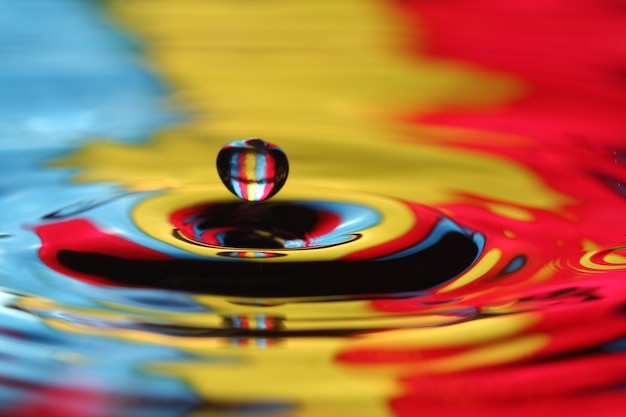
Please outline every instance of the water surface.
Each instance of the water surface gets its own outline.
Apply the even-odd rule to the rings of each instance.
[[[614,2],[529,1],[519,5],[490,1],[395,1],[201,2],[188,0],[79,2],[9,1],[0,4],[0,151],[4,155],[0,224],[0,405],[3,415],[140,416],[312,416],[406,417],[424,414],[478,416],[619,416],[626,403],[624,379],[626,336],[625,150],[624,9]],[[214,164],[223,144],[255,136],[279,145],[289,157],[289,181],[269,202],[242,202],[223,187]]]

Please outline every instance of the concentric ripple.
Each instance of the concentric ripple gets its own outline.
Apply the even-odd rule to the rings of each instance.
[[[396,297],[398,293],[415,293],[443,284],[469,268],[481,252],[485,238],[459,225],[439,212],[423,206],[366,194],[308,189],[308,200],[286,199],[291,193],[277,201],[254,204],[208,199],[211,195],[220,196],[220,191],[203,188],[170,190],[154,194],[127,196],[126,200],[111,199],[108,207],[94,206],[94,212],[78,210],[75,217],[66,217],[59,221],[49,221],[35,228],[43,243],[40,256],[47,265],[60,272],[85,280],[125,286],[141,286],[244,297],[280,298],[285,297],[357,296]],[[133,209],[133,218],[140,230],[154,238],[150,248],[137,244],[141,235],[117,234],[112,228],[122,220],[111,213],[125,214],[123,209],[113,209],[127,200],[138,200]],[[342,197],[337,201],[324,200],[322,196],[337,198]],[[397,272],[382,279],[390,268]]]
[[[0,1],[0,148],[3,160],[0,190],[0,416],[161,417],[221,416],[366,417],[462,416],[467,417],[616,417],[626,405],[626,300],[624,94],[624,7],[611,0],[564,2],[555,0],[337,1],[250,2],[181,0],[139,1]],[[254,155],[231,147],[219,173],[213,163],[225,141],[259,135],[289,150],[289,185],[276,195],[286,176],[286,163],[264,142]],[[120,31],[118,23],[139,36],[137,40]],[[219,183],[224,180],[237,199]]]

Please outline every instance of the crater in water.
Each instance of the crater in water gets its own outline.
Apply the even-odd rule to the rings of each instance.
[[[353,202],[317,200],[287,200],[249,204],[241,202],[203,201],[164,212],[164,200],[179,202],[167,191],[156,197],[149,196],[136,208],[144,216],[147,210],[156,209],[167,222],[158,225],[167,227],[166,233],[159,229],[154,237],[162,236],[187,252],[187,256],[175,256],[140,245],[132,239],[98,227],[98,217],[82,217],[47,223],[37,228],[46,249],[41,254],[47,264],[79,279],[93,279],[119,286],[140,286],[200,293],[256,298],[341,296],[364,297],[395,297],[399,294],[419,292],[447,282],[469,268],[481,253],[484,239],[432,209],[413,204],[385,199],[385,203],[401,211],[409,222],[401,231],[388,230],[386,215],[390,207],[376,208],[382,197],[373,198],[373,207]],[[311,258],[296,258],[304,253]],[[196,198],[204,194],[195,192]]]

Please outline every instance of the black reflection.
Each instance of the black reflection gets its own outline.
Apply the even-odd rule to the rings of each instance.
[[[279,249],[284,248],[284,240],[304,240],[314,232],[316,228],[320,227],[321,217],[317,211],[307,206],[294,203],[237,203],[216,204],[200,207],[188,214],[190,218],[186,220],[184,225],[179,225],[178,231],[188,239],[194,240],[196,232],[204,232],[214,229],[229,229],[222,234],[223,240],[220,246],[232,248],[250,248]]]
[[[381,261],[336,261],[272,263],[248,260],[244,262],[180,259],[155,261],[126,259],[110,255],[64,250],[57,252],[58,260],[63,266],[79,273],[104,278],[116,284],[167,289],[201,293],[248,297],[300,297],[315,296],[384,294],[421,291],[443,283],[457,276],[471,265],[480,251],[471,236],[455,231],[450,231],[442,236],[436,243],[420,252],[400,258]]]

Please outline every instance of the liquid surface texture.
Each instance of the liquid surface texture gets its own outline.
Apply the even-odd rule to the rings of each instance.
[[[626,408],[626,190],[626,129],[623,122],[626,105],[626,8],[616,1],[381,0],[296,1],[169,0],[149,1],[8,0],[0,3],[0,146],[3,159],[0,193],[0,416],[138,417],[411,417],[424,415],[478,417],[621,416]]]

